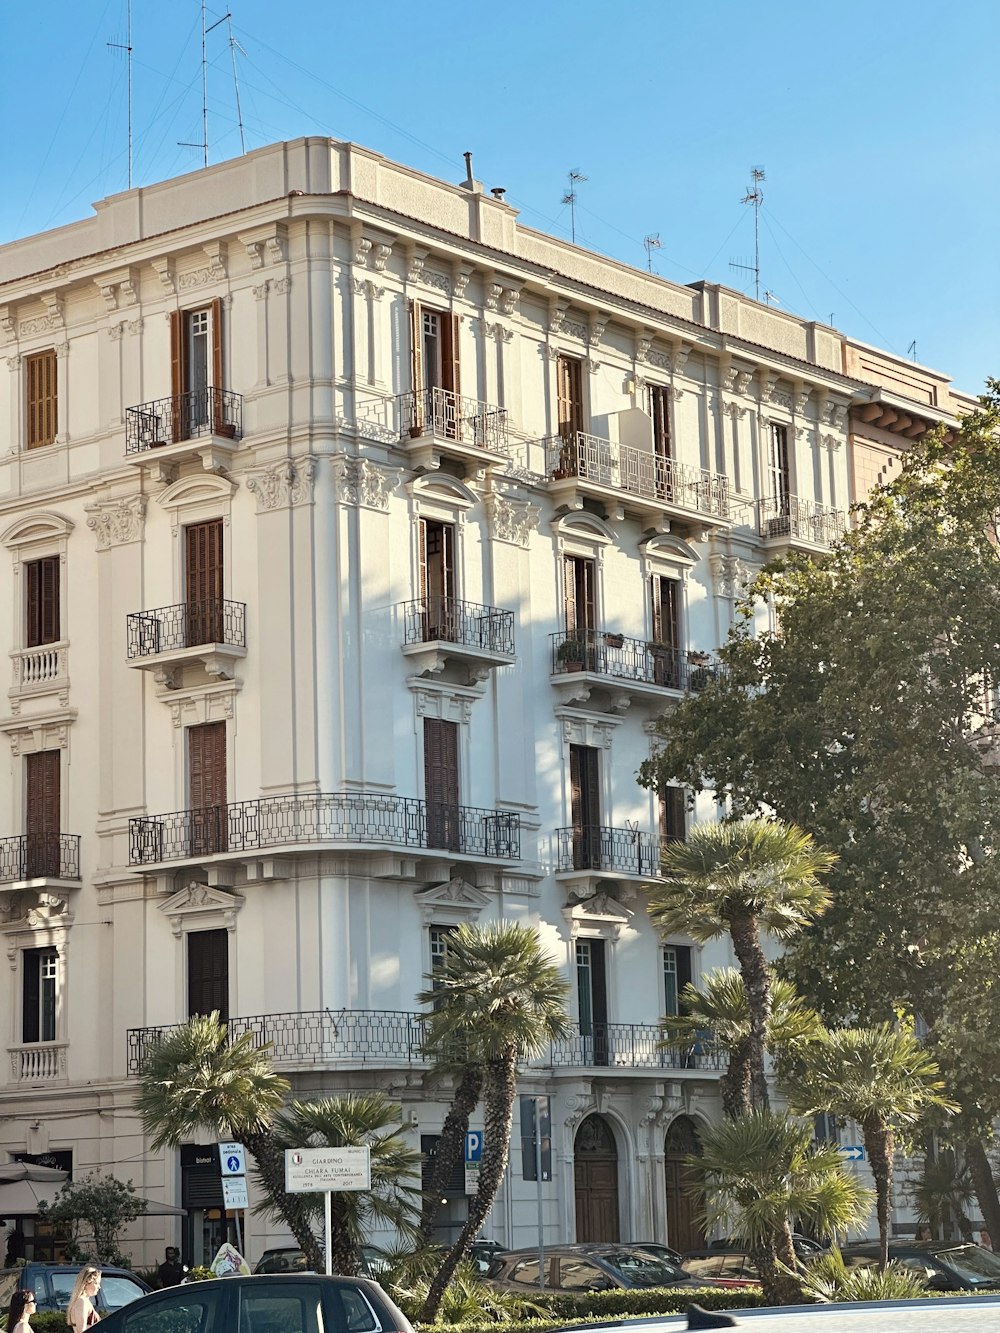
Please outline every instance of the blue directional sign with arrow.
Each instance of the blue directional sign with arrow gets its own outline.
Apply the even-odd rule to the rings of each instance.
[[[864,1161],[866,1157],[864,1146],[859,1144],[853,1145],[840,1145],[839,1150],[844,1159],[849,1162],[856,1161]]]

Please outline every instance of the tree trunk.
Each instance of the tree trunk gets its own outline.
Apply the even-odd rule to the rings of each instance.
[[[308,1267],[320,1273],[326,1271],[322,1250],[313,1230],[311,1209],[305,1203],[307,1195],[285,1193],[284,1158],[283,1151],[277,1147],[270,1132],[266,1130],[252,1132],[244,1128],[240,1133],[240,1137],[256,1164],[260,1182],[268,1199],[280,1213],[304,1253]]]
[[[760,1277],[765,1303],[770,1306],[779,1306],[799,1303],[802,1298],[801,1288],[797,1281],[782,1271],[777,1264],[779,1260],[790,1268],[795,1268],[796,1261],[792,1245],[790,1229],[787,1224],[763,1245],[751,1247],[751,1257]]]
[[[892,1132],[888,1125],[876,1117],[866,1117],[861,1123],[863,1139],[876,1187],[876,1207],[880,1242],[879,1269],[884,1272],[888,1265],[889,1219],[891,1200],[894,1146]]]
[[[977,1136],[970,1136],[965,1142],[965,1153],[984,1224],[990,1235],[994,1248],[1000,1251],[1000,1200],[988,1157],[981,1138]]]
[[[479,1102],[483,1085],[483,1066],[471,1063],[464,1068],[442,1128],[435,1155],[429,1187],[423,1197],[419,1232],[421,1243],[431,1243],[442,1194],[459,1162],[464,1161],[464,1146],[471,1116]]]
[[[517,1050],[511,1047],[501,1060],[486,1065],[484,1073],[484,1138],[477,1193],[470,1198],[468,1219],[459,1236],[431,1283],[425,1303],[418,1317],[421,1324],[434,1323],[445,1290],[493,1206],[506,1170],[513,1119],[513,1110],[517,1081]]]
[[[349,1233],[346,1205],[343,1196],[334,1193],[331,1200],[331,1234],[329,1241],[331,1252],[331,1269],[334,1274],[352,1276],[357,1274],[358,1266],[358,1251]]]
[[[749,1039],[740,1042],[730,1053],[728,1067],[720,1079],[720,1094],[724,1114],[727,1119],[734,1120],[747,1113],[751,1108],[751,1069],[749,1053]]]
[[[748,1051],[750,1070],[750,1096],[753,1107],[763,1110],[770,1108],[765,1071],[766,1032],[771,1010],[770,970],[761,946],[756,920],[751,916],[733,917],[728,925],[736,955],[739,962],[747,995],[750,1024]]]

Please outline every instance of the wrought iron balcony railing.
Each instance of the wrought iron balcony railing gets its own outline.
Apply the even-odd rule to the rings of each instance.
[[[49,832],[33,832],[0,840],[0,882],[10,882],[44,877],[71,881],[80,880],[80,836]]]
[[[282,795],[166,814],[130,819],[130,865],[141,865],[227,852],[239,853],[271,847],[323,843],[346,843],[449,851],[512,862],[520,858],[520,816],[515,813],[430,802],[390,794],[349,793]]]
[[[126,454],[133,455],[154,448],[212,435],[235,439],[241,438],[243,433],[243,397],[240,393],[213,387],[206,387],[128,408],[126,412]]]
[[[514,612],[446,597],[430,596],[404,603],[404,640],[406,644],[440,641],[510,655],[514,654]]]
[[[728,480],[725,476],[680,463],[655,453],[580,432],[569,438],[553,437],[545,441],[546,476],[551,480],[573,477],[661,502],[668,507],[675,507],[725,519],[729,518],[729,495]]]
[[[551,634],[552,674],[586,671],[622,680],[655,685],[677,690],[700,691],[718,673],[718,664],[712,662],[708,654],[686,651],[662,644],[634,639],[620,634],[594,629],[579,629]]]
[[[557,830],[557,871],[588,870],[653,877],[659,876],[663,843],[659,835],[636,830],[590,825],[581,825]]]
[[[143,659],[164,652],[212,644],[245,647],[245,604],[221,598],[210,598],[142,612],[130,613],[127,617],[127,656],[129,660]]]
[[[783,538],[806,541],[816,545],[829,547],[844,535],[847,525],[843,511],[823,507],[814,501],[789,495],[766,498],[756,502],[758,534],[766,540]]]
[[[400,436],[415,438],[428,434],[440,439],[466,445],[506,457],[508,452],[508,415],[506,409],[463,396],[442,388],[427,388],[416,392],[410,391],[398,396],[399,415],[398,420]]]
[[[418,1012],[341,1009],[272,1014],[230,1019],[227,1025],[232,1039],[250,1032],[255,1049],[268,1047],[272,1061],[279,1066],[323,1066],[337,1063],[375,1065],[420,1065],[428,1062],[423,1050],[428,1015]],[[568,1037],[552,1042],[544,1053],[528,1063],[531,1068],[565,1069],[597,1064],[640,1069],[718,1069],[724,1067],[725,1057],[699,1042],[689,1050],[660,1050],[661,1029],[655,1024],[603,1023],[575,1029]],[[142,1075],[149,1052],[180,1025],[129,1029],[127,1036],[127,1073],[132,1076]]]

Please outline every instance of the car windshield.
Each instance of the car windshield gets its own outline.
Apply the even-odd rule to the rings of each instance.
[[[962,1245],[946,1249],[936,1249],[933,1253],[933,1257],[956,1273],[971,1286],[1000,1282],[1000,1258],[992,1252],[975,1245]]]
[[[652,1287],[671,1284],[688,1278],[688,1274],[664,1257],[640,1250],[611,1250],[600,1255],[601,1261],[629,1286],[643,1286]]]

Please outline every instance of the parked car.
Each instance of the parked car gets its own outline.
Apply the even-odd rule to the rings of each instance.
[[[889,1260],[922,1274],[932,1290],[947,1291],[1000,1289],[1000,1256],[975,1244],[960,1242],[919,1242],[912,1240],[889,1240]],[[848,1266],[878,1263],[880,1246],[876,1240],[845,1245],[841,1251]]]
[[[253,1274],[301,1273],[313,1271],[308,1268],[305,1254],[298,1246],[272,1248],[265,1251],[252,1270]],[[362,1266],[365,1276],[376,1278],[388,1268],[388,1263],[383,1254],[375,1247],[362,1244],[361,1249]]]
[[[35,1293],[37,1313],[66,1311],[73,1286],[83,1265],[29,1262],[23,1266],[0,1269],[0,1309],[6,1309],[14,1291],[20,1288],[29,1289]],[[152,1289],[131,1271],[111,1266],[101,1266],[102,1281],[94,1302],[102,1317],[147,1294]]]
[[[278,1329],[305,1333],[414,1333],[408,1320],[375,1281],[363,1278],[283,1273],[222,1278],[170,1288],[153,1293],[113,1313],[101,1321],[101,1333],[219,1333],[223,1330],[240,1330],[244,1333],[277,1333]]]
[[[480,1277],[487,1275],[495,1260],[500,1256],[508,1252],[505,1247],[494,1241],[481,1239],[473,1241],[467,1256]]]
[[[610,1243],[589,1243],[546,1247],[544,1253],[545,1266],[544,1287],[551,1290],[586,1291],[626,1288],[721,1286],[713,1281],[697,1282],[667,1257],[635,1245]],[[540,1288],[538,1247],[511,1251],[498,1256],[490,1269],[487,1280],[493,1285],[512,1291]]]
[[[751,1284],[759,1286],[760,1280],[756,1268],[748,1252],[742,1249],[710,1247],[688,1252],[681,1261],[681,1267],[686,1274],[695,1279],[728,1287],[746,1287]]]
[[[629,1243],[643,1249],[651,1252],[655,1254],[662,1255],[675,1264],[680,1265],[683,1257],[680,1252],[670,1247],[657,1242],[634,1241]]]

